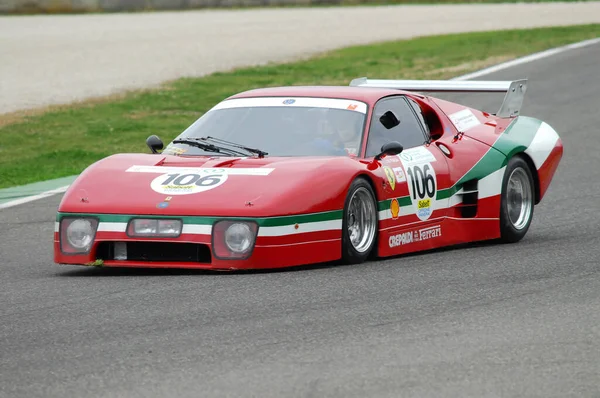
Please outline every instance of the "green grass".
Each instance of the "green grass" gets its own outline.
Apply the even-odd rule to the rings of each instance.
[[[157,134],[167,143],[217,102],[239,91],[264,86],[329,84],[346,86],[352,78],[359,77],[409,79],[443,79],[462,74],[509,59],[553,47],[600,36],[600,24],[581,26],[447,35],[353,47],[326,53],[310,59],[287,64],[245,68],[211,75],[203,78],[185,78],[166,84],[156,90],[133,92],[116,99],[96,100],[76,105],[51,109],[44,113],[35,115],[4,115],[0,117],[0,188],[77,174],[94,161],[117,152],[149,152],[144,142],[148,135]]]
[[[586,2],[595,0],[313,0],[309,3],[299,4],[287,3],[286,0],[271,0],[267,3],[263,1],[253,0],[245,1],[245,4],[234,5],[199,7],[191,7],[176,9],[168,8],[168,10],[177,11],[187,11],[193,9],[240,9],[263,8],[285,8],[310,7],[366,6],[381,5],[397,5],[401,4],[418,5],[445,4],[484,3],[531,3],[554,2]],[[38,4],[34,3],[26,3],[16,9],[6,12],[9,15],[52,14],[70,14],[128,12],[149,12],[164,11],[167,9],[153,7],[151,1],[144,4],[129,4],[130,8],[125,9],[118,11],[106,11],[90,6],[88,10],[77,9],[73,9],[71,4],[59,3]]]

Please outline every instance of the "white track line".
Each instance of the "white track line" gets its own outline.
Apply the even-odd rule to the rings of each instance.
[[[568,50],[580,48],[600,43],[600,38],[595,38],[555,48],[532,54],[499,64],[471,73],[456,77],[449,80],[467,80],[493,73],[516,66],[528,63],[568,51]],[[8,208],[40,199],[59,193],[64,193],[69,186],[65,186],[35,195],[0,204],[0,209]]]
[[[516,66],[535,61],[573,49],[580,48],[595,44],[600,43],[600,38],[596,38],[555,48],[532,54],[526,56],[502,63],[471,73],[450,79],[451,80],[468,80]]]
[[[43,192],[39,194],[18,199],[0,204],[0,209],[3,209],[15,206],[33,201],[54,195],[54,194],[63,193],[68,189],[69,185],[55,189]]]

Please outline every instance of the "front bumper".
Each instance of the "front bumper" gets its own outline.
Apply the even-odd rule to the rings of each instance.
[[[275,227],[264,225],[268,219],[255,219],[259,226],[253,250],[247,259],[225,259],[215,256],[213,244],[213,223],[226,218],[214,219],[201,219],[205,224],[193,224],[201,218],[184,217],[184,230],[177,238],[132,237],[127,234],[126,230],[129,219],[141,216],[129,215],[93,215],[75,214],[82,217],[91,216],[100,218],[90,251],[84,254],[68,254],[61,249],[61,241],[60,220],[64,217],[73,217],[73,213],[58,213],[54,236],[54,259],[55,263],[95,266],[149,268],[173,268],[231,270],[278,268],[333,261],[341,258],[341,219],[312,222],[294,222],[306,220],[306,215],[301,215],[296,218],[291,216],[288,224]]]

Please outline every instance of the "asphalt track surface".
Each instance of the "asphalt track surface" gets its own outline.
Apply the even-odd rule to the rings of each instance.
[[[94,269],[52,263],[52,233],[55,212],[60,196],[0,211],[0,397],[182,397],[217,396],[254,397],[570,397],[600,397],[600,204],[600,164],[598,126],[600,44],[573,50],[480,79],[531,79],[523,113],[544,119],[559,131],[565,143],[565,156],[547,196],[535,210],[534,222],[525,240],[513,245],[478,244],[350,266],[311,267],[293,271],[263,273],[222,273]],[[500,99],[494,96],[493,104],[486,99],[485,109],[494,110]]]
[[[143,88],[183,76],[198,76],[235,67],[296,59],[335,48],[386,40],[409,38],[414,36],[461,32],[596,23],[600,23],[600,0],[595,2],[520,4],[482,4],[368,7],[299,8],[142,13],[41,16],[20,16],[0,17],[0,113],[82,100],[91,97],[114,94],[127,89]]]

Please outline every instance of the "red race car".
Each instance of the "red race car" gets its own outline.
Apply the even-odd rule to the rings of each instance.
[[[519,115],[527,81],[433,81],[377,80],[362,78],[353,80],[349,87],[285,87],[250,90],[227,98],[205,113],[166,147],[156,135],[147,139],[152,154],[117,154],[98,161],[87,168],[68,189],[59,206],[55,225],[54,258],[56,263],[124,267],[167,267],[230,270],[286,267],[339,260],[345,263],[361,263],[371,256],[385,257],[468,242],[496,239],[506,242],[520,241],[529,229],[534,209],[548,189],[563,152],[562,142],[553,128],[539,120]],[[441,92],[500,92],[506,94],[499,112],[492,114],[418,93]]]

